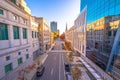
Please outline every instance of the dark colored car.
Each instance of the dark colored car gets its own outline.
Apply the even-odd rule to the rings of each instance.
[[[42,64],[41,66],[37,68],[36,76],[39,77],[43,75],[45,68]]]
[[[51,49],[54,50],[54,47]]]
[[[65,70],[66,72],[70,72],[70,68],[69,64],[65,64]]]

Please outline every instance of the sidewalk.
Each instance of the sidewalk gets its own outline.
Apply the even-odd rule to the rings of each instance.
[[[104,72],[106,71],[104,71],[94,63],[89,59],[85,56],[81,55],[81,58],[85,61],[92,67],[94,68],[97,73],[108,80],[113,80],[113,78],[112,78],[106,73]],[[76,50],[80,53],[81,52],[77,49],[74,50]]]
[[[103,77],[107,79],[108,80],[113,80],[111,77],[100,68],[90,60],[86,57],[84,56],[82,56],[83,61],[84,59],[89,65],[90,63],[90,67],[91,65],[96,71],[98,73]]]
[[[77,65],[81,65],[81,66],[77,67],[82,71],[82,73],[81,78],[78,80],[92,80],[87,73],[88,72],[86,68],[83,66],[82,67],[83,64],[82,63],[79,59],[81,57],[73,56],[73,63],[71,64]]]

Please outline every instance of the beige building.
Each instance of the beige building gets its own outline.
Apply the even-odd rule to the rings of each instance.
[[[75,27],[73,25],[70,29],[65,32],[65,39],[68,43],[69,41],[72,49],[74,46],[74,31]]]
[[[0,79],[9,80],[13,80],[13,75],[16,79],[16,76],[15,76],[10,73],[14,73],[17,70],[22,66],[23,68],[31,64],[33,61],[31,46],[31,35],[28,35],[31,33],[30,28],[30,13],[31,13],[29,8],[27,7],[25,2],[23,1],[25,0],[1,0],[0,3]],[[5,79],[6,78],[8,79]]]
[[[31,19],[31,31],[30,29],[31,33],[30,35],[31,37],[30,41],[31,39],[31,48],[33,56],[33,60],[37,60],[35,59],[40,55],[40,51],[39,40],[39,36],[38,29],[39,23],[37,23],[36,18],[37,17],[31,16],[30,21]]]
[[[50,43],[51,47],[54,42],[54,33],[52,31],[50,34]]]
[[[50,47],[50,27],[47,21],[43,18],[36,18],[36,19],[39,24],[38,30],[40,31],[38,31],[40,36],[39,38],[40,44],[40,49],[41,53],[45,53]]]

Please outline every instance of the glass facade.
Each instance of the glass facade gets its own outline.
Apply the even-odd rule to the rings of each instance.
[[[95,21],[96,20],[105,16],[115,15],[120,14],[120,0],[81,0],[81,7],[80,11],[82,11],[86,5],[87,7],[87,23],[90,23]]]
[[[50,23],[51,31],[52,32],[57,32],[57,22],[54,22],[54,21]]]
[[[93,59],[93,61],[97,64],[103,69],[107,71],[110,71],[113,75],[118,77],[120,80],[120,27],[119,23],[120,21],[120,0],[81,0],[80,12],[81,11],[86,7],[87,7],[87,39],[87,46],[94,46],[91,48],[95,48],[96,52],[87,53],[86,51],[86,56],[89,58]],[[104,18],[108,17],[108,19],[106,19]],[[102,20],[102,18],[105,19],[106,20]],[[103,27],[103,29],[99,29],[102,27]],[[95,55],[93,54],[95,53]],[[102,24],[104,25],[101,25]]]

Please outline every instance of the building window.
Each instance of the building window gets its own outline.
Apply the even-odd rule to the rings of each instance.
[[[32,30],[32,38],[34,38],[34,32]]]
[[[10,56],[6,56],[6,61],[10,60]]]
[[[25,50],[28,51],[28,49]]]
[[[108,36],[111,36],[112,34],[112,32],[110,31],[108,31]]]
[[[3,15],[4,13],[2,9],[0,9],[0,14]]]
[[[29,54],[26,54],[26,59],[30,58],[29,57]]]
[[[37,33],[35,31],[35,39],[37,37]]]
[[[23,19],[23,22],[26,23],[26,21],[27,20]]]
[[[19,65],[23,62],[21,57],[20,59],[19,57],[18,61],[18,65]]]
[[[18,52],[18,55],[21,55],[21,52]]]
[[[15,14],[13,18],[15,19],[13,20],[17,20],[17,16]]]
[[[39,37],[39,33],[37,31],[37,37]]]
[[[13,26],[13,29],[14,39],[19,39],[19,27],[15,26]]]
[[[12,70],[13,69],[12,64],[11,62],[10,64],[6,65],[5,68],[5,73],[6,73]]]
[[[25,28],[23,28],[23,38],[26,39],[27,37],[27,29]]]
[[[19,8],[23,10],[24,10],[24,7],[20,4],[19,3]]]
[[[4,24],[0,23],[0,40],[8,40],[8,28],[6,24]]]
[[[116,36],[116,31],[117,33],[116,29],[114,32],[114,36]]]
[[[16,0],[11,0],[11,2],[14,2],[12,3],[16,4]]]

